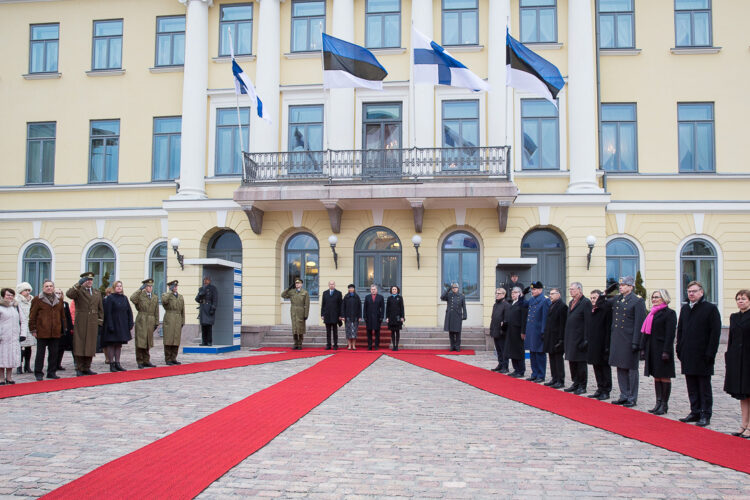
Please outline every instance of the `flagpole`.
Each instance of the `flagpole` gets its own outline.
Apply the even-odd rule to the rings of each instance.
[[[236,101],[236,109],[237,113],[239,136],[240,141],[241,157],[243,165],[244,161],[243,155],[244,151],[244,145],[242,129],[241,122],[241,116],[239,102],[239,94],[235,91]],[[231,27],[228,27],[228,32],[230,40],[230,53],[232,61],[234,61],[233,43],[233,39],[231,31]],[[249,115],[249,121],[250,119],[250,113]]]
[[[413,34],[414,24],[412,18],[412,29],[410,32],[411,48],[409,56],[410,66],[409,102],[409,126],[410,148],[416,147],[415,126],[415,101],[414,74],[414,47]]]
[[[507,37],[510,25],[509,16],[506,16],[506,41],[505,39],[506,52],[505,56],[506,60],[506,71],[505,94],[505,108],[506,112],[505,123],[505,146],[509,148],[506,151],[506,161],[507,177],[510,182],[513,182],[513,167],[511,161],[511,154],[512,148],[510,148],[508,119],[509,113],[513,114],[512,105],[508,103],[507,64],[507,45],[508,41]],[[510,122],[514,124],[514,121]]]

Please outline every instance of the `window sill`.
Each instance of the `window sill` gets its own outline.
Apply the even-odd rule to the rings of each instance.
[[[599,51],[600,55],[625,56],[631,56],[640,54],[642,49],[632,48],[619,49],[613,48],[606,48]]]
[[[523,44],[535,50],[559,50],[563,47],[563,43],[558,42],[554,43],[544,42],[527,42]]]
[[[671,53],[677,55],[707,54],[714,54],[719,52],[723,47],[674,47],[669,49]]]
[[[238,55],[240,56],[235,56],[235,60],[239,62],[251,62],[256,60],[256,55]],[[218,56],[211,59],[213,63],[231,63],[232,58],[229,56]]]
[[[117,76],[125,74],[125,69],[109,69],[107,70],[94,70],[86,71],[85,74],[92,77],[105,76]]]
[[[386,55],[401,54],[406,52],[407,48],[397,47],[390,47],[386,48],[368,48],[373,54]]]
[[[556,169],[531,169],[515,171],[514,174],[515,177],[569,177],[569,171],[565,170],[561,170],[558,168]]]
[[[484,49],[484,45],[447,45],[443,47],[453,53],[478,52],[482,51]]]
[[[184,68],[183,64],[178,66],[166,66],[150,67],[149,70],[152,73],[167,73],[180,72],[184,72]]]
[[[305,59],[320,58],[322,51],[320,50],[316,50],[314,51],[297,52],[285,53],[284,56],[287,59]]]
[[[50,72],[48,73],[31,73],[22,75],[24,79],[29,80],[57,79],[61,78],[62,74],[59,72]]]

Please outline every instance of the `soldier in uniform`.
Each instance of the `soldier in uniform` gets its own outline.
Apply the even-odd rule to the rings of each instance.
[[[158,300],[153,291],[154,280],[150,278],[142,281],[142,286],[130,296],[130,300],[136,306],[137,314],[135,325],[135,345],[137,365],[139,369],[150,367],[156,367],[150,361],[150,355],[149,350],[153,345],[153,334],[159,323],[159,311]]]
[[[459,292],[459,284],[454,282],[450,289],[446,289],[442,295],[441,300],[446,301],[447,305],[444,323],[444,331],[449,331],[450,345],[450,351],[460,351],[462,322],[467,319],[467,312],[464,294]]]
[[[647,314],[644,300],[633,293],[634,279],[631,275],[619,279],[619,294],[615,299],[612,306],[612,321],[610,347],[609,364],[617,368],[618,385],[620,390],[620,398],[612,403],[630,407],[635,406],[637,402],[639,375],[638,371],[641,336],[641,328]]]
[[[75,302],[75,316],[73,346],[73,352],[77,376],[97,374],[91,370],[91,363],[96,351],[98,328],[103,325],[104,315],[101,292],[93,287],[93,280],[96,275],[92,272],[85,272],[80,275],[80,280],[66,292],[66,296]]]
[[[530,353],[531,375],[526,380],[538,383],[544,382],[546,375],[546,357],[544,353],[543,336],[545,329],[550,300],[543,295],[543,285],[540,281],[536,281],[531,284],[531,290],[532,296],[528,303],[528,313],[525,332],[524,346]]]
[[[290,310],[294,343],[293,349],[302,349],[302,345],[306,328],[306,321],[309,314],[310,300],[308,292],[302,288],[302,279],[296,278],[293,286],[291,286],[281,294],[281,298],[290,300],[291,306]]]
[[[162,294],[162,305],[165,309],[165,313],[163,321],[163,340],[166,365],[180,365],[181,363],[176,359],[179,349],[182,328],[185,323],[185,316],[184,297],[177,292],[178,284],[178,280],[173,280],[167,284],[169,291]]]
[[[199,312],[198,318],[201,326],[201,331],[202,339],[201,346],[211,346],[213,341],[212,328],[215,321],[215,313],[218,303],[218,291],[216,287],[212,285],[210,276],[206,275],[203,279],[203,285],[199,290],[194,300],[201,305],[198,306]]]

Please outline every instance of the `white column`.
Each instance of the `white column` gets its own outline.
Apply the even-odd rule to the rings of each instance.
[[[326,133],[328,148],[338,150],[345,150],[354,149],[355,118],[354,97],[354,88],[330,89],[329,108],[326,112]],[[353,0],[333,0],[332,19],[332,33],[334,37],[354,43],[354,11]]]
[[[255,84],[258,95],[263,103],[264,111],[273,123],[269,124],[258,118],[253,108],[251,115],[251,134],[249,151],[258,152],[275,152],[280,151],[279,143],[279,130],[283,123],[280,111],[280,0],[259,0],[258,35]]]
[[[419,84],[414,86],[414,114],[412,118],[413,122],[415,143],[413,146],[427,148],[435,147],[435,116],[434,85]],[[434,40],[433,21],[433,0],[412,0],[412,21],[417,30],[429,38]],[[410,58],[414,57],[410,51]]]
[[[568,89],[569,157],[570,181],[567,193],[581,193],[602,192],[598,185],[596,178],[597,139],[596,134],[596,109],[594,27],[592,16],[592,2],[588,1],[568,1]]]
[[[186,6],[185,54],[184,61],[180,174],[179,190],[174,199],[206,199],[205,186],[206,156],[206,127],[208,52],[208,9],[212,4],[212,0],[178,0]]]
[[[488,38],[488,81],[492,90],[488,92],[487,101],[488,111],[487,130],[487,146],[504,146],[510,144],[511,139],[506,136],[507,108],[506,71],[505,59],[506,45],[506,30],[501,28],[505,27],[510,13],[510,0],[489,0],[489,9],[488,16],[493,22],[493,27],[489,29]]]

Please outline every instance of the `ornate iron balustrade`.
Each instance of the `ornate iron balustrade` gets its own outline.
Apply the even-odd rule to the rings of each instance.
[[[343,181],[368,183],[373,182],[402,182],[446,178],[500,178],[511,180],[507,164],[510,146],[496,147],[443,148],[301,151],[262,153],[244,153],[244,169],[243,184],[266,183],[303,180],[325,182]]]

